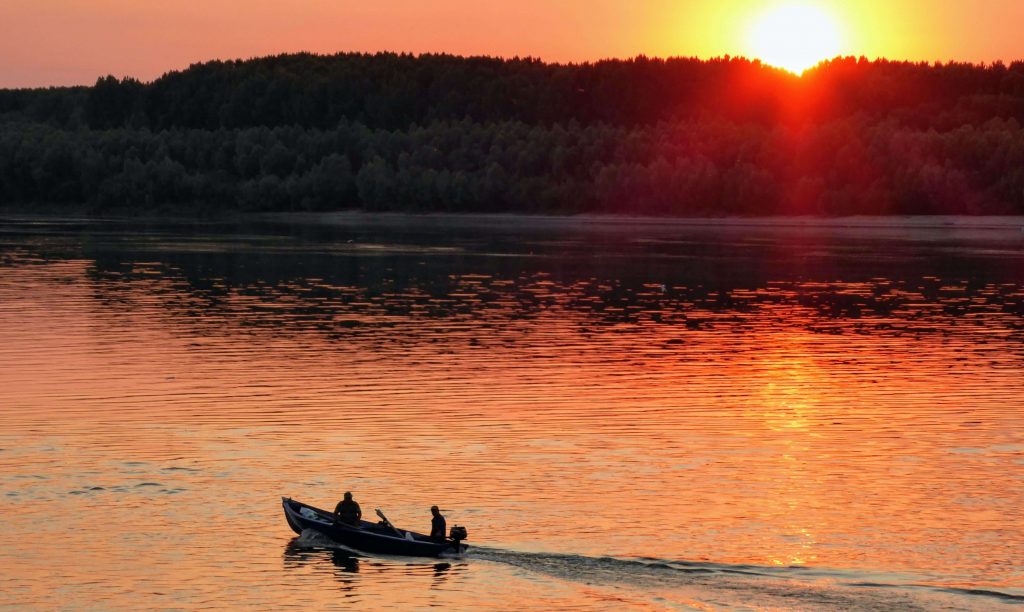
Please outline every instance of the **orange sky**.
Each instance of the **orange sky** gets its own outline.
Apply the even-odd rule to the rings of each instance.
[[[149,80],[169,70],[207,59],[245,57],[303,50],[319,52],[387,50],[499,55],[531,55],[554,61],[576,61],[643,54],[697,56],[752,55],[749,31],[755,16],[775,5],[795,2],[815,6],[835,20],[842,33],[841,53],[918,60],[1006,61],[1024,58],[1024,37],[1018,33],[1024,21],[1024,0],[523,0],[513,1],[447,0],[173,0],[3,0],[0,4],[0,87],[92,83],[99,74],[130,75]]]

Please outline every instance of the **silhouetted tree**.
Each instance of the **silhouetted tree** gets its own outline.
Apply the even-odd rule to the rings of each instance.
[[[802,78],[738,57],[709,60],[640,58],[568,65],[546,64],[534,59],[461,58],[447,55],[347,54],[324,56],[297,54],[239,62],[211,62],[168,74],[150,84],[104,76],[93,87],[0,91],[0,204],[85,204],[97,210],[327,210],[331,209],[556,212],[605,212],[658,215],[1024,213],[1024,64],[922,64],[842,58],[821,64]]]

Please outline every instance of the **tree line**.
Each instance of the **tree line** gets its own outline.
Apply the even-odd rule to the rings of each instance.
[[[373,210],[563,213],[594,212],[659,215],[786,214],[1024,214],[1024,65],[917,64],[844,58],[824,63],[801,78],[738,57],[711,60],[642,58],[573,65],[546,64],[536,60],[381,54],[320,56],[301,54],[234,62],[209,62],[147,83],[105,76],[92,87],[0,91],[0,204],[85,205],[94,210],[327,210],[356,207]]]

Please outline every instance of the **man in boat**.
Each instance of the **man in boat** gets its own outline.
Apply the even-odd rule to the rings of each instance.
[[[446,540],[446,521],[444,517],[440,512],[438,506],[435,505],[431,507],[431,512],[433,516],[432,521],[432,526],[430,536],[435,542],[444,543]]]
[[[353,497],[351,492],[345,492],[343,500],[338,503],[335,509],[335,514],[338,521],[351,525],[358,526],[362,516],[360,507],[358,503],[354,501]]]

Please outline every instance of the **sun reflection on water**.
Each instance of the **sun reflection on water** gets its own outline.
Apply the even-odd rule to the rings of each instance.
[[[721,264],[713,276],[653,257],[518,259],[461,255],[453,261],[406,247],[402,257],[311,251],[294,259],[257,250],[246,269],[232,271],[231,254],[119,251],[92,253],[32,245],[4,251],[0,271],[0,504],[8,521],[1,560],[18,559],[17,576],[6,578],[28,603],[44,602],[54,574],[52,560],[74,550],[77,562],[56,572],[69,591],[123,604],[138,585],[193,602],[212,592],[238,592],[238,604],[258,606],[287,593],[312,606],[334,602],[335,591],[302,592],[302,578],[351,589],[358,601],[425,606],[424,591],[449,604],[473,589],[544,606],[601,601],[608,593],[553,579],[535,594],[531,575],[455,563],[447,570],[345,559],[331,552],[280,552],[290,538],[276,503],[282,493],[324,505],[349,488],[409,526],[422,525],[427,507],[438,501],[482,543],[522,551],[746,565],[915,573],[922,583],[1020,589],[1023,438],[1024,278],[943,277],[898,270],[810,274],[805,261],[772,260],[767,278],[748,278],[750,262]],[[47,508],[45,527],[19,508]]]

